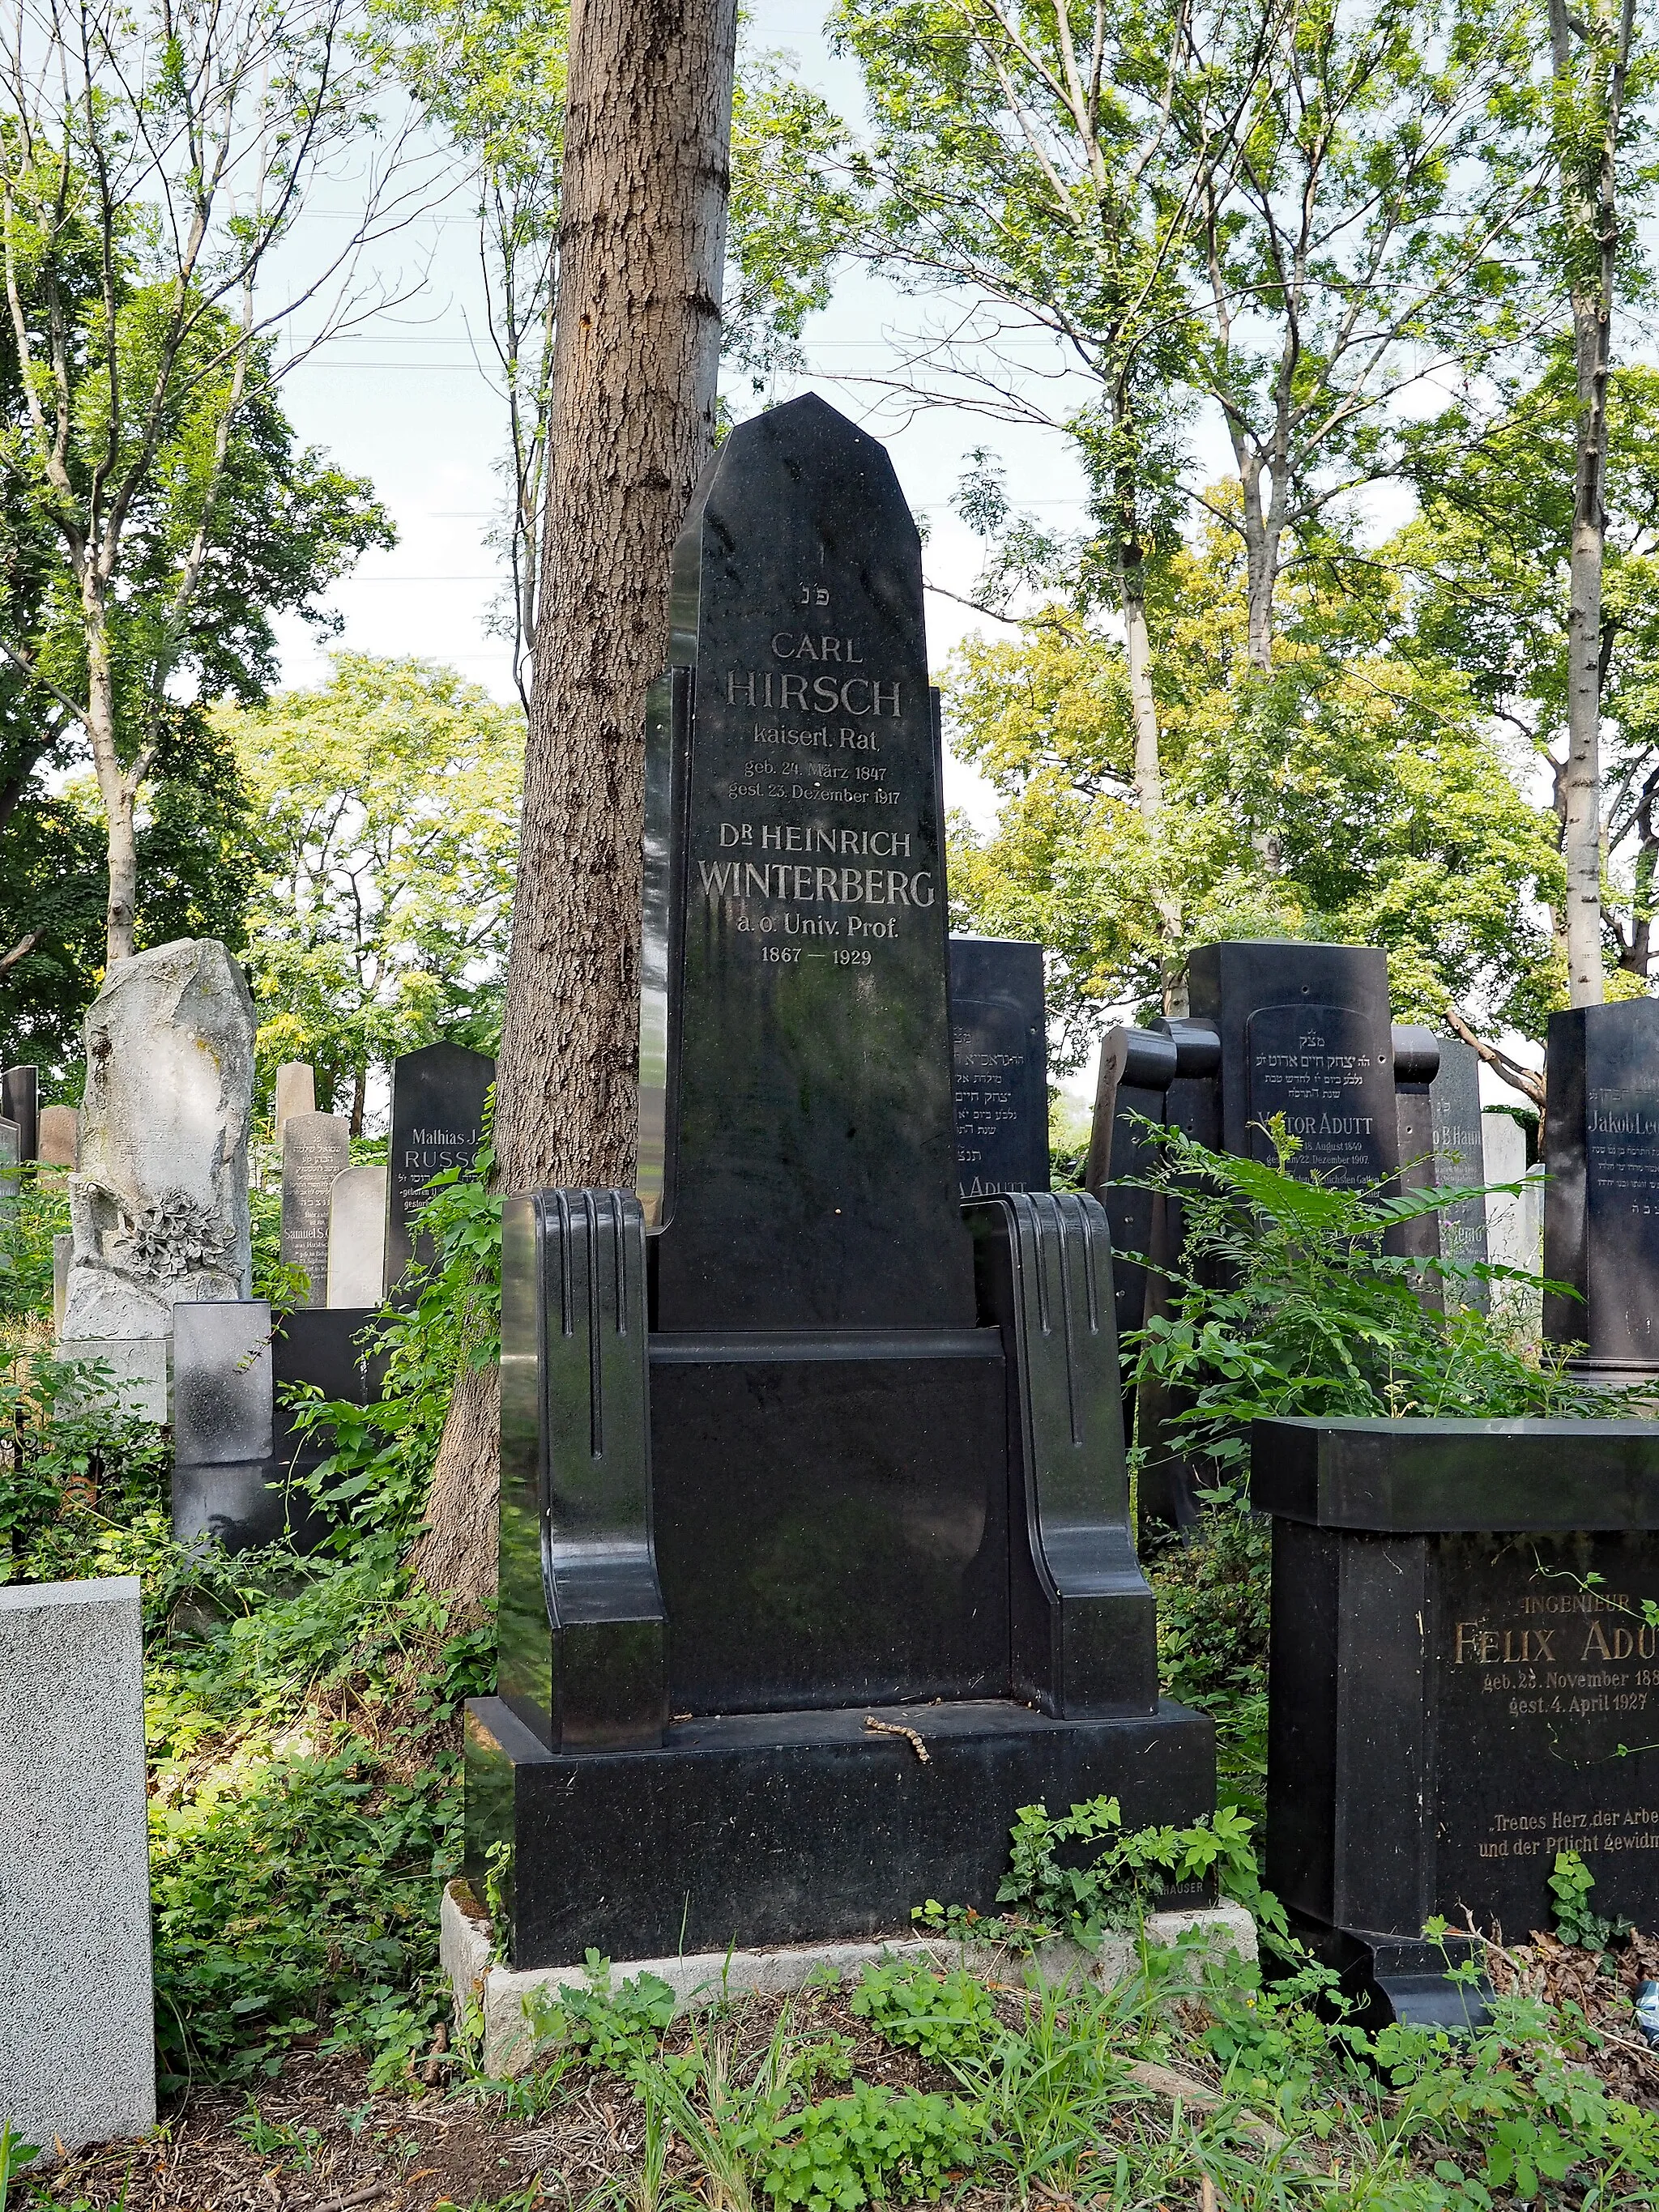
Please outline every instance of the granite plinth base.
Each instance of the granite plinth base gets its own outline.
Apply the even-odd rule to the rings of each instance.
[[[702,1718],[671,1726],[659,1749],[555,1754],[502,1698],[471,1702],[467,1719],[467,1864],[478,1882],[493,1844],[511,1844],[512,1964],[520,1970],[579,1960],[590,1946],[613,1958],[878,1936],[909,1929],[911,1907],[928,1898],[990,1910],[1008,1862],[1008,1830],[1020,1806],[1041,1800],[1059,1810],[1107,1793],[1120,1798],[1126,1826],[1188,1822],[1213,1808],[1213,1728],[1208,1717],[1165,1702],[1146,1717],[1096,1721],[1054,1720],[1020,1705],[992,1700]]]
[[[180,1542],[216,1541],[228,1553],[237,1553],[288,1540],[297,1551],[318,1549],[333,1525],[298,1485],[296,1476],[321,1463],[315,1455],[295,1469],[289,1460],[276,1457],[210,1464],[175,1465],[171,1483],[173,1533]]]
[[[1197,1948],[1203,1959],[1220,1960],[1229,1952],[1252,1962],[1259,1957],[1255,1925],[1249,1912],[1235,1904],[1218,1904],[1149,1914],[1138,1933],[1111,1933],[1093,1953],[1058,1937],[1018,1960],[998,1946],[935,1938],[826,1942],[610,1961],[612,1984],[650,1975],[672,1990],[676,2014],[744,1997],[776,1998],[834,1978],[846,1986],[886,1958],[912,1959],[939,1972],[960,1968],[989,1980],[1044,1987],[1112,1988],[1127,1979],[1139,1964],[1143,1946]],[[495,1960],[494,1926],[464,1877],[446,1884],[441,1905],[440,1968],[452,1986],[458,2018],[474,2007],[482,2016],[484,2069],[494,2079],[517,2073],[531,2062],[536,2047],[529,2014],[538,2004],[557,2002],[566,1990],[589,1988],[594,1978],[586,1964],[518,1971]]]
[[[64,1362],[76,1362],[105,1369],[107,1379],[100,1386],[88,1383],[88,1404],[115,1403],[122,1412],[143,1420],[163,1424],[170,1419],[171,1339],[163,1336],[122,1339],[65,1339],[58,1345],[55,1357]]]
[[[1567,1360],[1567,1371],[1573,1378],[1595,1389],[1613,1391],[1639,1388],[1653,1394],[1653,1411],[1659,1415],[1659,1366],[1649,1364],[1600,1358],[1584,1358]]]
[[[1450,1935],[1437,1942],[1381,1931],[1334,1928],[1292,1911],[1288,1914],[1291,1933],[1315,1957],[1340,1976],[1340,1996],[1353,2010],[1347,2015],[1371,2032],[1395,2021],[1466,2033],[1478,2030],[1490,2017],[1492,1991],[1486,1979],[1454,1978],[1454,1971],[1481,1963],[1480,1946]]]

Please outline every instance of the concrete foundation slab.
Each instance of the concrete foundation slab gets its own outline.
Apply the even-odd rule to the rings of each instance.
[[[923,1959],[941,1969],[959,1966],[986,1974],[1006,1968],[1006,1954],[990,1946],[960,1946],[942,1939],[895,1938],[888,1941],[830,1942],[611,1962],[613,1983],[651,1974],[675,1991],[676,2010],[740,1996],[781,1996],[799,1990],[812,1978],[831,1972],[845,1984],[857,1981],[866,1966],[893,1956]],[[526,2000],[588,1985],[588,1967],[575,1965],[516,1971],[495,1960],[493,1925],[465,1878],[447,1884],[441,1906],[441,1962],[453,1987],[458,2014],[474,2009],[482,2019],[484,2067],[497,2078],[521,2071],[532,2056],[533,2041],[526,2014]],[[1204,1936],[1211,1950],[1230,1949],[1251,1960],[1257,1955],[1255,1928],[1249,1913],[1237,1905],[1225,1905],[1150,1915],[1145,1925],[1149,1942],[1171,1948],[1194,1933]],[[1127,1978],[1135,1965],[1138,1946],[1128,1936],[1113,1936],[1092,1955],[1069,1943],[1046,1944],[1033,1962],[1047,1983],[1092,1978],[1108,1988]]]

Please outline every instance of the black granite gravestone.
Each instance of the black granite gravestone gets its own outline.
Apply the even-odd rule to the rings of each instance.
[[[1009,940],[951,937],[949,941],[951,1014],[958,1189],[963,1201],[1000,1191],[1048,1188],[1050,1178],[1048,1123],[1047,1047],[1042,952],[1040,945]]]
[[[1549,1878],[1557,1852],[1577,1850],[1595,1875],[1595,1909],[1651,1928],[1659,1912],[1659,1634],[1644,1621],[1644,1603],[1659,1598],[1659,1425],[1649,1422],[1360,1420],[1258,1422],[1253,1443],[1252,1503],[1274,1516],[1266,1878],[1303,1936],[1374,2016],[1461,2022],[1467,1998],[1422,1929],[1432,1915],[1518,1940],[1550,1923]]]
[[[1441,1040],[1420,1025],[1398,1024],[1391,1031],[1400,1184],[1405,1193],[1427,1192],[1437,1187],[1431,1086],[1440,1067]],[[1383,1247],[1389,1253],[1416,1261],[1438,1260],[1441,1249],[1438,1214],[1429,1212],[1395,1225],[1387,1233]],[[1420,1301],[1439,1310],[1443,1303],[1437,1277],[1425,1270],[1413,1276]]]
[[[0,1077],[0,1115],[16,1123],[19,1133],[19,1160],[25,1164],[37,1159],[39,1115],[38,1070],[33,1065],[22,1065],[6,1069]]]
[[[415,1256],[424,1262],[431,1257],[430,1239],[420,1238],[418,1252],[410,1232],[409,1221],[428,1198],[429,1180],[447,1168],[471,1167],[481,1143],[487,1094],[495,1079],[495,1061],[489,1056],[445,1040],[398,1057],[393,1061],[388,1162],[386,1289],[390,1294]]]
[[[509,1200],[504,1218],[499,1694],[468,1709],[468,1860],[510,1844],[515,1964],[848,1935],[898,1928],[926,1893],[991,1903],[1018,1805],[1118,1791],[1127,1820],[1188,1818],[1212,1801],[1209,1723],[1158,1701],[1152,1604],[1131,1543],[1105,1218],[1086,1195],[1015,1191],[961,1207],[957,1197],[936,716],[927,691],[918,537],[882,447],[812,396],[738,426],[704,477],[674,559],[675,675],[656,688],[648,720],[639,1191],[550,1191]]]
[[[1085,1186],[1106,1210],[1111,1234],[1115,1312],[1120,1344],[1127,1332],[1144,1325],[1147,1285],[1146,1261],[1152,1244],[1155,1194],[1141,1185],[1158,1159],[1157,1126],[1164,1123],[1168,1091],[1178,1071],[1178,1048],[1169,1035],[1119,1025],[1107,1031],[1101,1043],[1091,1140],[1083,1177]]]
[[[1278,1112],[1300,1145],[1291,1169],[1346,1188],[1361,1188],[1392,1178],[1400,1166],[1391,1051],[1386,954],[1376,949],[1267,939],[1199,947],[1189,959],[1191,1014],[1214,1025],[1220,1036],[1219,1103],[1222,1146],[1231,1153],[1271,1161],[1274,1154],[1263,1125]]]
[[[1478,1056],[1473,1047],[1460,1038],[1438,1038],[1440,1064],[1429,1088],[1437,1186],[1443,1188],[1486,1182]],[[1442,1256],[1467,1267],[1486,1263],[1489,1257],[1486,1200],[1476,1196],[1441,1208],[1438,1217]],[[1447,1286],[1448,1302],[1487,1310],[1490,1295],[1486,1282],[1471,1278]]]
[[[1659,1370],[1659,1001],[1640,999],[1553,1014],[1548,1026],[1544,1254],[1545,1279],[1569,1285],[1577,1297],[1545,1291],[1544,1328],[1550,1340],[1584,1344],[1583,1371],[1613,1383],[1650,1380]]]

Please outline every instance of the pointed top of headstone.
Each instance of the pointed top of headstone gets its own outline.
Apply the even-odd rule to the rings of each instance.
[[[315,1111],[314,1072],[310,1063],[284,1063],[276,1070],[275,1117],[276,1139],[281,1142],[286,1122],[294,1115]]]

